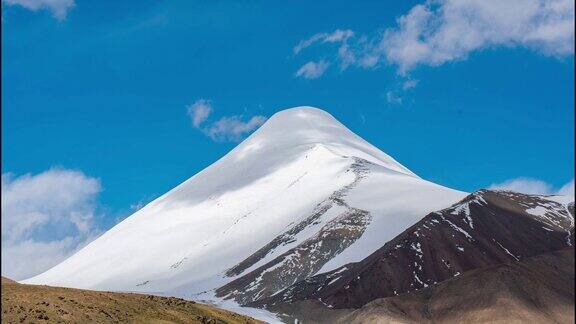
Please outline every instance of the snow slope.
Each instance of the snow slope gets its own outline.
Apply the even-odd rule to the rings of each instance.
[[[389,156],[356,135],[326,112],[312,107],[298,107],[276,113],[261,128],[221,159],[127,218],[65,261],[44,273],[23,282],[28,283],[106,290],[139,291],[188,297],[207,291],[204,296],[213,296],[213,290],[240,279],[262,294],[272,294],[290,283],[249,281],[251,273],[260,275],[286,265],[292,254],[305,249],[313,255],[315,249],[327,244],[324,235],[343,235],[341,223],[345,228],[350,215],[361,215],[362,223],[343,233],[351,233],[345,245],[338,245],[320,258],[300,259],[297,267],[289,268],[294,273],[287,280],[298,280],[311,275],[332,270],[352,261],[360,261],[431,211],[442,209],[463,198],[466,194],[423,180]],[[227,296],[231,299],[244,292],[240,291]]]

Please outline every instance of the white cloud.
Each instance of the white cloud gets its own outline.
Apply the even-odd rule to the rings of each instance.
[[[294,47],[293,52],[297,55],[304,49],[316,43],[339,43],[337,56],[341,70],[345,69],[356,62],[356,57],[354,52],[347,41],[354,36],[354,32],[350,30],[344,30],[338,29],[331,33],[318,33],[307,39],[302,41]],[[296,76],[308,79],[314,79],[322,76],[330,64],[324,60],[321,60],[317,62],[312,61],[305,64],[295,73]]]
[[[100,232],[94,222],[94,215],[96,208],[96,198],[101,189],[100,180],[85,176],[82,172],[63,169],[51,169],[36,175],[28,174],[16,177],[9,173],[2,175],[2,198],[1,202],[2,216],[2,275],[19,280],[41,273],[62,261],[97,236]]]
[[[208,118],[212,111],[212,107],[210,102],[204,99],[200,99],[195,102],[187,107],[187,114],[191,117],[193,126],[197,128],[200,127],[203,122]]]
[[[352,64],[362,68],[377,68],[381,63],[396,65],[400,74],[404,75],[409,71],[420,65],[438,66],[451,61],[466,59],[470,53],[490,48],[503,47],[521,47],[528,48],[547,56],[562,57],[574,54],[574,0],[568,0],[430,0],[422,4],[414,6],[408,13],[398,18],[396,27],[389,28],[371,38],[364,36],[356,37],[350,30],[334,58],[344,68]],[[315,34],[294,48],[295,54],[316,42],[323,40],[330,34]]]
[[[353,48],[347,43],[343,43],[338,49],[338,50],[337,56],[340,67],[341,72],[342,71],[346,69],[350,66],[357,63],[357,58]]]
[[[193,104],[187,107],[187,113],[192,120],[193,126],[201,131],[215,141],[241,141],[245,135],[251,132],[262,125],[267,119],[267,117],[259,115],[252,117],[245,121],[243,121],[243,116],[236,115],[232,116],[225,116],[213,122],[206,124],[206,122],[212,111],[212,107],[209,101],[202,99],[197,101]]]
[[[228,117],[224,117],[218,120],[205,129],[204,132],[215,141],[240,141],[247,133],[251,132],[262,125],[267,119],[265,116],[254,116],[246,121],[242,121],[242,116],[230,116]]]
[[[410,90],[416,88],[419,82],[419,80],[412,79],[408,78],[400,82],[391,85],[386,93],[385,97],[387,102],[391,104],[398,105],[402,105],[404,102],[403,96],[404,98]]]
[[[305,64],[295,73],[295,77],[302,77],[306,79],[314,79],[322,76],[328,67],[328,63],[323,60],[318,61],[320,62],[314,62],[312,61]]]
[[[503,190],[509,190],[529,194],[552,195],[556,194],[559,195],[574,195],[574,178],[569,182],[560,188],[556,188],[552,185],[544,181],[536,179],[520,177],[520,178],[511,179],[500,183],[490,185],[488,189]]]
[[[353,31],[349,30],[342,30],[338,29],[331,33],[319,33],[314,35],[307,39],[302,41],[295,46],[293,50],[294,54],[298,54],[304,49],[318,42],[327,43],[332,43],[345,42],[354,35]]]
[[[32,11],[36,11],[44,9],[51,11],[54,17],[59,20],[64,20],[66,17],[69,10],[73,8],[75,4],[74,0],[2,0],[2,3],[8,5],[17,5],[25,8]]]
[[[511,47],[517,46],[530,48],[546,55],[561,56],[573,54],[574,32],[574,2],[570,0],[509,0],[505,1],[495,0],[446,0],[442,1],[430,1],[412,8],[409,13],[398,19],[398,28],[387,30],[376,48],[372,49],[376,54],[386,58],[387,62],[398,65],[402,73],[420,64],[437,66],[449,61],[464,59],[471,52],[487,48],[500,46]]]

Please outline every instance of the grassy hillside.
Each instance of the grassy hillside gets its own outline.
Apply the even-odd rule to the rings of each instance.
[[[171,297],[161,297],[141,294],[104,292],[45,286],[23,285],[6,278],[2,278],[2,308],[1,323],[61,323],[65,322],[88,323],[263,323],[252,318],[206,305]]]

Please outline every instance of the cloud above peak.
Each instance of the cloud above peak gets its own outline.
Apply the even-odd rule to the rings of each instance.
[[[201,131],[213,140],[219,142],[237,142],[242,140],[245,135],[253,131],[265,123],[267,117],[259,115],[253,116],[244,121],[244,117],[241,115],[225,116],[213,122],[207,122],[213,110],[210,100],[200,99],[187,107],[187,113],[191,120],[193,127]]]
[[[491,0],[431,0],[415,6],[398,18],[396,26],[390,26],[374,36],[358,36],[349,30],[317,34],[299,43],[294,49],[294,53],[298,54],[305,48],[317,42],[328,42],[332,38],[342,44],[333,56],[333,60],[339,63],[342,69],[352,65],[366,69],[376,68],[382,64],[389,64],[397,66],[399,75],[405,75],[419,65],[438,66],[451,61],[464,60],[473,52],[497,47],[521,47],[530,49],[543,55],[560,58],[574,54],[574,2],[570,0],[511,0],[507,1]]]
[[[51,11],[53,16],[58,20],[62,20],[66,19],[69,10],[71,10],[75,5],[74,0],[2,0],[2,3],[9,6],[16,5],[35,12],[39,10],[47,10]]]

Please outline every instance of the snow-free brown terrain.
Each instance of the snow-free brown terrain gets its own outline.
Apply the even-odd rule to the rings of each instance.
[[[461,276],[453,278],[431,287],[403,295],[375,300],[346,316],[339,319],[341,323],[390,323],[394,322],[413,323],[574,323],[574,247],[568,248],[532,257],[526,259],[478,269],[467,272]]]
[[[320,302],[312,300],[274,305],[279,312],[286,314],[282,319],[289,324],[297,318],[304,323],[370,324],[405,323],[574,323],[574,247],[559,250],[525,259],[473,270],[430,287],[396,296],[377,299],[358,309],[340,309],[328,308]]]
[[[215,323],[246,323],[263,323],[246,316],[237,314],[206,305],[172,297],[162,297],[142,294],[103,292],[58,287],[27,285],[17,283],[9,279],[2,277],[1,323],[8,323]]]

